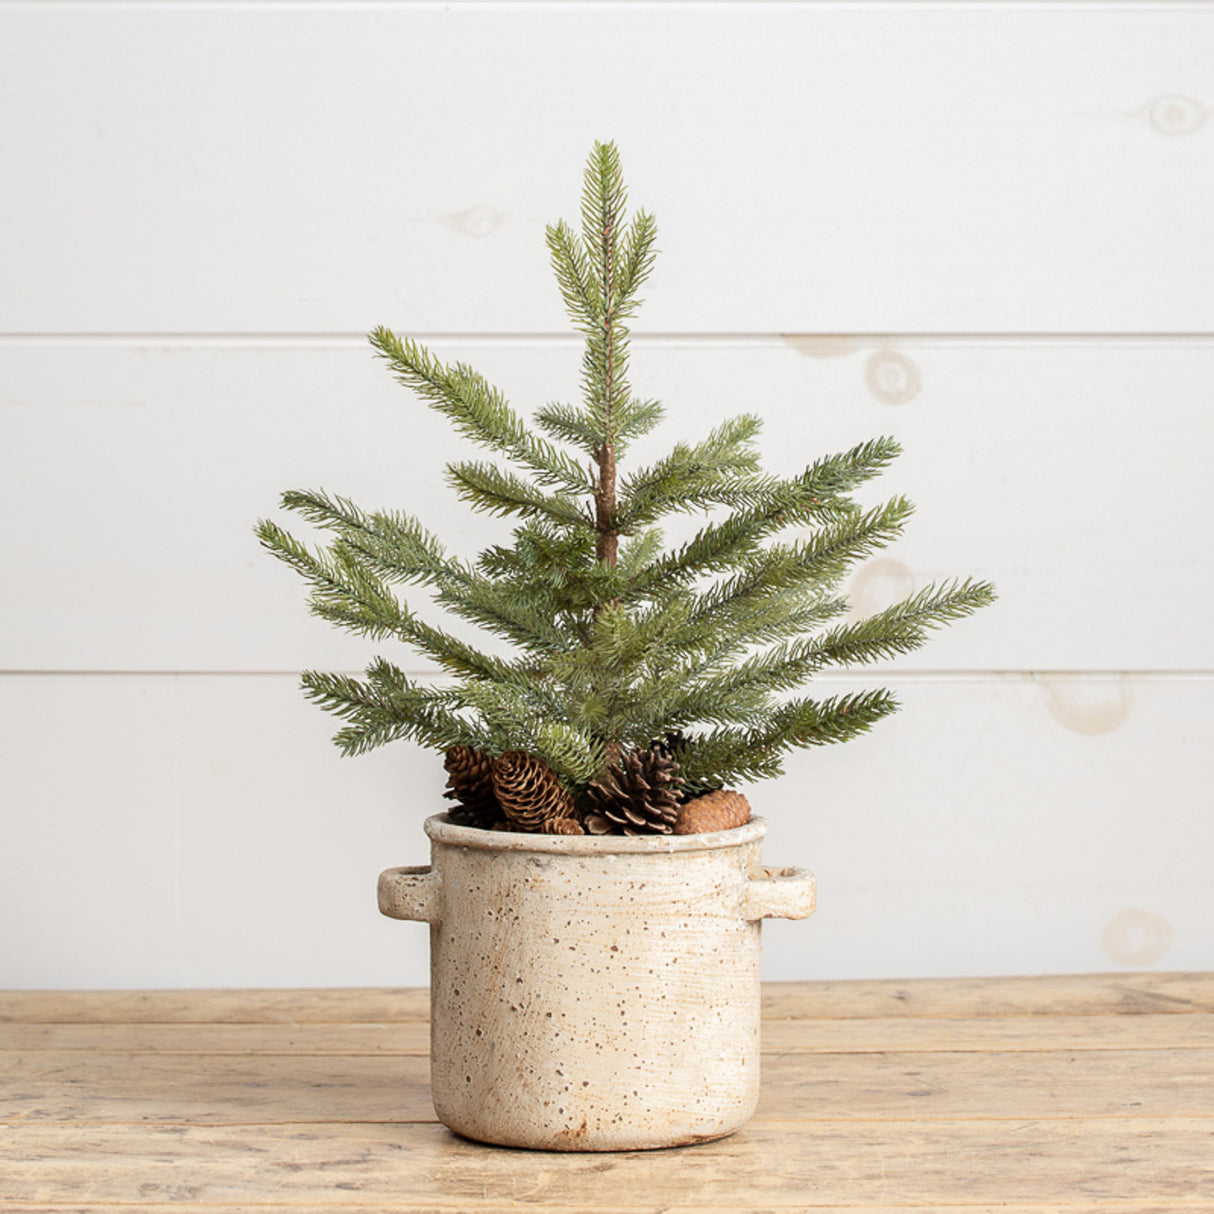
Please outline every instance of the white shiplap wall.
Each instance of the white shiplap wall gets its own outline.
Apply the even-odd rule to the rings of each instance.
[[[744,409],[765,415],[768,460],[781,469],[880,432],[897,434],[908,452],[878,488],[909,493],[920,509],[905,541],[857,572],[851,588],[865,610],[955,571],[993,578],[1001,602],[888,669],[824,679],[824,690],[886,682],[905,709],[862,741],[795,758],[785,779],[750,790],[771,823],[769,861],[815,867],[823,893],[815,920],[767,927],[767,974],[779,978],[1214,967],[1210,729],[1214,709],[1209,453],[1214,442],[1214,3],[854,3],[0,3],[0,224],[5,250],[0,293],[0,751],[0,985],[15,986],[424,984],[426,931],[378,918],[371,889],[379,868],[426,859],[419,821],[441,803],[436,757],[401,746],[346,762],[327,743],[334,721],[301,702],[293,673],[304,667],[358,669],[374,649],[307,617],[299,584],[258,549],[250,529],[286,486],[325,486],[369,505],[407,506],[469,552],[501,527],[451,506],[440,465],[459,449],[443,425],[393,384],[358,335],[383,322],[485,370],[522,408],[576,392],[578,359],[545,264],[543,224],[576,214],[581,165],[594,137],[618,140],[635,199],[658,214],[662,254],[637,331],[633,382],[668,403],[667,439]]]

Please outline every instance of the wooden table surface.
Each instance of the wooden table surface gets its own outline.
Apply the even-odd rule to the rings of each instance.
[[[1012,1214],[1214,1210],[1214,974],[1153,974],[1062,977],[785,984],[765,986],[763,1095],[755,1119],[731,1139],[673,1151],[568,1155],[489,1148],[461,1140],[436,1123],[427,1093],[427,992],[419,990],[316,990],[86,993],[0,992],[0,1211],[133,1211],[166,1206],[225,1214],[254,1210],[462,1212],[488,1214],[509,1210],[627,1212],[944,1210]]]

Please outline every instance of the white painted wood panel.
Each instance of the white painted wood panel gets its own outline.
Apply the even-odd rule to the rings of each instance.
[[[1000,589],[1000,603],[898,662],[898,669],[1214,669],[1207,615],[1214,588],[1214,566],[1205,557],[1199,529],[1214,513],[1208,458],[1214,435],[1208,388],[1214,376],[1214,340],[663,340],[637,343],[633,378],[638,391],[665,399],[670,415],[652,445],[695,437],[720,418],[751,409],[766,417],[764,444],[770,466],[789,473],[819,455],[885,432],[899,436],[907,453],[873,488],[873,495],[906,492],[920,507],[903,540],[858,572],[850,589],[866,611],[954,572],[990,577]],[[282,489],[323,487],[369,506],[406,508],[466,556],[507,533],[508,524],[471,513],[442,483],[442,462],[478,451],[399,386],[363,345],[10,343],[0,345],[0,526],[8,571],[0,587],[0,668],[27,670],[297,670],[309,667],[362,668],[378,646],[340,633],[305,614],[303,582],[257,547],[253,521],[274,512]],[[575,341],[438,342],[436,349],[484,369],[523,410],[576,392],[580,350]]]
[[[327,744],[333,721],[301,700],[289,676],[0,676],[0,721],[8,805],[0,869],[0,987],[422,985],[428,980],[425,927],[384,920],[375,909],[374,879],[383,866],[426,863],[422,818],[444,807],[439,756],[402,744],[348,761]],[[766,862],[812,867],[820,884],[819,910],[806,922],[765,926],[766,977],[786,979],[1214,968],[1214,901],[1208,877],[1214,821],[1206,810],[1214,769],[1207,737],[1214,681],[1193,676],[959,676],[892,679],[904,709],[861,740],[793,757],[786,777],[748,789],[754,808],[771,820]],[[858,683],[845,678],[823,687],[833,692]]]
[[[0,986],[65,985],[79,987],[140,986],[152,975],[172,986],[183,980],[173,923],[179,910],[177,882],[181,864],[179,794],[180,728],[174,684],[169,678],[0,678]]]
[[[441,763],[430,773],[419,752],[377,751],[364,765],[342,760],[328,741],[330,723],[298,695],[292,678],[0,675],[0,764],[3,768],[4,838],[0,851],[0,985],[9,988],[306,985],[354,985],[400,972],[425,985],[428,942],[424,934],[398,933],[376,910],[375,877],[391,863],[425,863],[428,845],[409,802],[423,788],[432,800],[443,786]]]
[[[1203,4],[427,4],[5,4],[0,5],[0,159],[10,188],[0,192],[6,287],[0,298],[0,332],[354,332],[379,321],[427,332],[556,332],[563,322],[543,257],[543,223],[576,213],[581,164],[595,137],[619,141],[635,197],[658,214],[663,256],[643,323],[652,332],[1198,331],[1214,327],[1214,122],[1214,6]]]

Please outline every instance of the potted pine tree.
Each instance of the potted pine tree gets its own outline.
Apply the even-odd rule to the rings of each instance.
[[[701,1141],[731,1133],[751,1115],[758,1093],[759,925],[764,916],[804,917],[814,909],[814,877],[798,868],[764,869],[758,856],[766,826],[739,788],[781,774],[788,751],[855,738],[898,707],[885,689],[817,699],[797,692],[819,670],[895,656],[918,647],[932,630],[993,601],[991,585],[969,579],[931,586],[868,619],[846,622],[841,580],[853,565],[899,536],[913,508],[902,496],[864,510],[852,494],[898,455],[898,443],[882,437],[816,460],[790,478],[763,472],[756,446],[761,420],[745,414],[631,472],[620,471],[631,444],[659,424],[662,406],[634,394],[628,380],[629,324],[654,261],[655,221],[642,210],[630,218],[616,147],[596,143],[585,169],[581,236],[561,221],[547,230],[547,244],[566,310],[585,339],[581,404],[546,404],[528,421],[470,366],[443,363],[420,343],[377,328],[369,340],[403,385],[505,464],[472,460],[448,465],[448,481],[472,508],[516,520],[511,542],[486,548],[474,562],[453,557],[410,513],[365,510],[325,491],[287,491],[281,504],[332,536],[313,548],[270,520],[257,526],[262,544],[306,578],[314,613],[361,636],[404,642],[442,668],[443,679],[425,683],[378,656],[362,676],[305,672],[305,695],[345,720],[334,740],[348,756],[401,739],[439,750],[448,774],[449,811],[427,818],[431,866],[388,869],[379,880],[383,913],[431,923],[432,1089],[438,1117],[455,1131],[487,1143],[569,1150],[635,1149]],[[495,656],[418,617],[394,587],[423,586],[440,608],[510,643],[512,656]],[[689,511],[705,518],[690,540],[666,546],[661,522]]]

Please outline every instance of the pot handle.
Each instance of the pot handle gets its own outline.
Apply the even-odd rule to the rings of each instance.
[[[440,876],[429,866],[389,868],[381,873],[378,880],[378,906],[382,914],[396,919],[422,921],[433,924],[439,922],[439,904]]]
[[[803,919],[812,914],[816,905],[816,880],[812,873],[805,869],[791,868],[761,868],[756,876],[750,877],[743,889],[740,912],[743,919],[752,921],[767,918]]]

